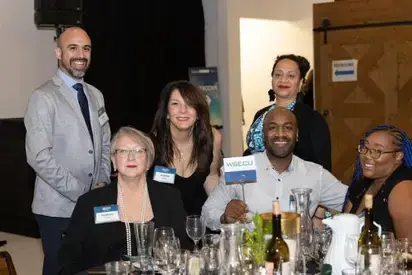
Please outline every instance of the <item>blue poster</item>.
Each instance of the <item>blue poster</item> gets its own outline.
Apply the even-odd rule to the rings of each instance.
[[[223,120],[221,110],[221,101],[219,88],[218,81],[218,73],[216,67],[206,67],[204,68],[189,68],[189,81],[200,88],[204,92],[209,105],[210,117],[212,126],[218,129],[223,129]]]

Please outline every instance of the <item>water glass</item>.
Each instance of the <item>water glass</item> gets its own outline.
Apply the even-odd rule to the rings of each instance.
[[[139,256],[144,255],[152,255],[153,242],[154,238],[154,222],[152,221],[148,221],[150,222],[134,223],[133,226],[136,238],[137,255]]]
[[[155,250],[157,254],[157,259],[156,263],[157,265],[157,269],[163,274],[172,274],[177,268],[176,264],[178,255],[180,251],[180,248],[176,237],[172,236],[165,236],[167,237],[162,237],[158,239],[155,245],[156,249]]]
[[[128,262],[120,261],[115,261],[107,263],[106,262],[105,267],[106,275],[125,275],[129,274],[130,269],[130,265]]]
[[[136,257],[136,261],[133,264],[133,265],[135,269],[135,273],[143,275],[144,274],[150,275],[154,275],[155,274],[154,267],[154,262],[152,257],[148,255],[142,255]]]
[[[165,256],[166,251],[164,250],[166,247],[165,243],[169,238],[169,240],[175,237],[174,229],[170,227],[159,227],[154,230],[153,252],[153,254],[155,262],[154,266],[155,270],[157,270],[162,266],[166,264],[165,261],[166,261]]]
[[[342,275],[360,275],[363,273],[359,271],[361,270],[359,270],[354,268],[349,268],[351,269],[346,269],[342,270]]]
[[[202,241],[202,247],[217,247],[219,246],[220,236],[221,235],[215,234],[207,234],[203,236]]]
[[[393,232],[383,231],[381,235],[381,246],[382,254],[381,271],[381,275],[391,274],[395,274],[397,272],[398,258],[397,247]]]
[[[205,223],[203,217],[202,217],[198,215],[188,215],[186,219],[186,230],[187,234],[194,242],[194,251],[192,252],[199,253],[198,242],[201,240],[205,233],[206,229]]]
[[[401,238],[397,240],[400,257],[399,262],[399,270],[401,274],[410,275],[412,274],[412,241],[410,241],[406,238]]]
[[[180,249],[179,253],[178,251],[176,257],[176,261],[177,273],[181,275],[183,275],[187,274],[187,270],[189,262],[189,260],[191,256],[190,250]]]
[[[217,247],[210,246],[208,247],[203,247],[200,254],[201,254],[201,264],[202,262],[201,269],[201,273],[204,274],[208,274],[212,275],[213,274],[217,274],[219,270],[219,263],[220,265],[219,256],[219,248]]]

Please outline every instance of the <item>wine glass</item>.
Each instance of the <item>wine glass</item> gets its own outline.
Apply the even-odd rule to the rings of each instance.
[[[381,234],[381,239],[382,261],[381,265],[382,271],[382,275],[389,274],[394,274],[396,273],[397,261],[396,240],[395,242],[394,232],[383,231]]]
[[[188,215],[186,219],[186,230],[187,234],[194,242],[194,248],[193,252],[195,253],[199,253],[198,243],[201,240],[205,233],[206,228],[204,220],[200,215]]]
[[[399,254],[400,270],[403,274],[407,274],[408,275],[412,274],[412,242],[406,238],[401,238],[397,239]]]
[[[216,234],[207,234],[203,236],[202,242],[202,246],[205,247],[218,247],[220,239],[220,235]]]
[[[345,259],[349,265],[353,268],[355,268],[357,264],[359,255],[358,252],[358,238],[359,238],[357,234],[348,234],[346,237],[345,241],[344,250]]]
[[[153,251],[155,262],[155,267],[156,269],[163,265],[164,265],[165,260],[164,253],[164,244],[167,238],[174,238],[175,236],[174,229],[170,227],[159,227],[154,230],[153,245]]]

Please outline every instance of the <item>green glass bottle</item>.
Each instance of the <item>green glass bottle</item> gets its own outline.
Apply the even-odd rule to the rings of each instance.
[[[265,266],[266,270],[266,274],[281,274],[283,275],[290,274],[290,270],[289,249],[287,243],[283,240],[282,236],[281,225],[281,215],[279,201],[274,201],[273,203],[272,224],[273,228],[272,233],[272,237],[267,246],[266,251],[266,262]]]

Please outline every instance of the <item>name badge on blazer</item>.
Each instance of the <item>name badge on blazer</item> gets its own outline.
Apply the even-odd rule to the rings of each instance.
[[[108,121],[109,119],[107,114],[105,110],[105,107],[101,107],[98,111],[98,114],[99,122],[101,126],[105,125]]]
[[[95,224],[109,223],[114,222],[120,221],[118,207],[118,205],[108,205],[106,206],[102,206],[94,207]]]
[[[176,169],[174,168],[169,168],[161,166],[155,166],[154,171],[154,176],[153,180],[156,181],[164,183],[173,184],[175,179]]]

